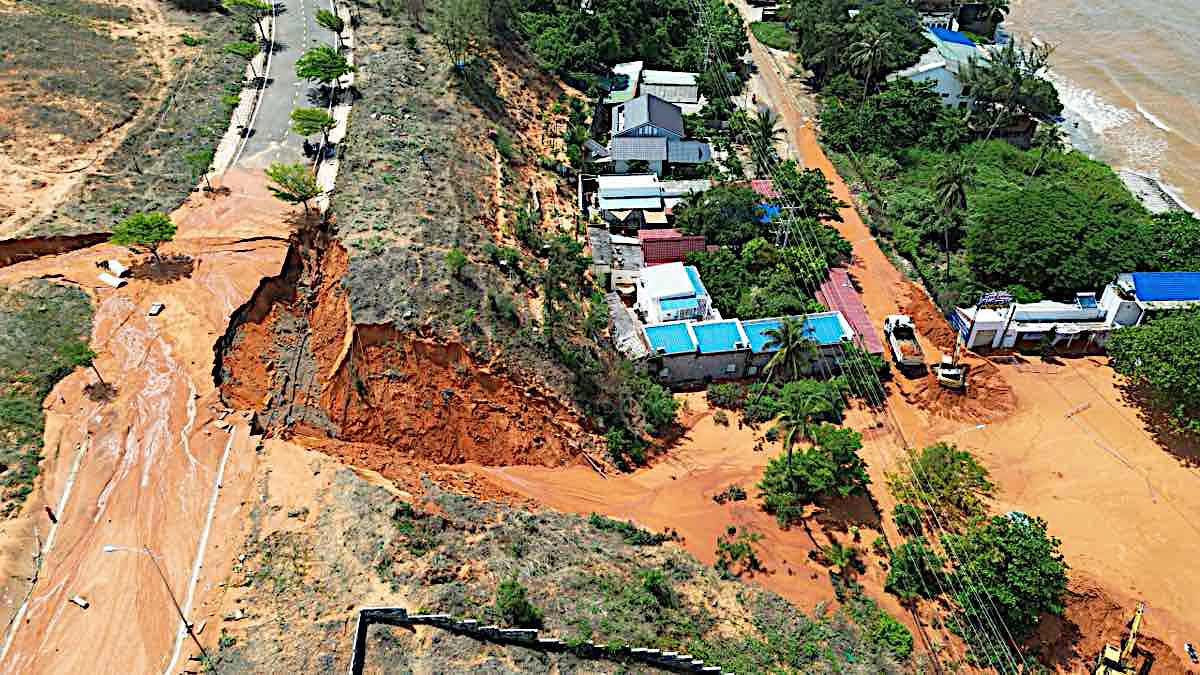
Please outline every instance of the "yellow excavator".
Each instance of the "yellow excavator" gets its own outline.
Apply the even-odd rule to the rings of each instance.
[[[1142,602],[1138,606],[1130,625],[1129,636],[1117,647],[1110,644],[1105,644],[1102,653],[1098,655],[1093,675],[1128,675],[1139,672],[1139,669],[1135,668],[1131,661],[1135,648],[1139,630],[1146,603]]]
[[[939,363],[935,364],[932,369],[940,386],[955,390],[962,390],[966,388],[967,372],[967,365],[960,360],[960,351],[961,341],[957,339],[951,355],[944,355]]]

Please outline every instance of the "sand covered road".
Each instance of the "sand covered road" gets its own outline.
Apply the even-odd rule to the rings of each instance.
[[[225,177],[229,195],[195,194],[174,216],[180,232],[164,253],[192,256],[191,274],[173,281],[134,280],[119,291],[97,284],[95,262],[108,257],[131,258],[125,250],[104,245],[0,269],[0,284],[37,276],[55,276],[83,287],[93,298],[96,312],[91,343],[100,373],[117,388],[116,400],[104,403],[91,402],[82,388],[96,379],[90,371],[77,371],[59,384],[49,398],[43,482],[37,499],[59,510],[52,541],[45,534],[50,523],[43,515],[37,524],[47,542],[39,579],[6,641],[0,672],[152,672],[166,668],[177,650],[180,623],[164,583],[142,547],[152,549],[174,596],[196,624],[228,564],[229,535],[237,531],[236,508],[247,497],[255,455],[245,416],[223,413],[213,381],[213,343],[222,335],[233,311],[250,297],[263,277],[278,274],[286,256],[289,212],[267,193],[260,176],[232,171]],[[154,302],[165,303],[166,310],[155,318],[146,314]],[[78,594],[91,604],[86,610],[67,602]],[[221,484],[216,479],[223,460],[227,462]],[[19,607],[21,598],[9,598],[10,610]]]

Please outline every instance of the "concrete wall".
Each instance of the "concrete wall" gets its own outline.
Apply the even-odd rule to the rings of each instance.
[[[692,353],[662,356],[664,368],[669,372],[663,376],[660,371],[656,374],[662,382],[670,384],[681,384],[687,382],[700,382],[706,380],[738,379],[746,376],[747,360],[751,353],[747,350],[706,354]],[[727,370],[729,366],[733,366],[732,373]]]
[[[968,103],[971,98],[963,96],[963,88],[956,74],[951,71],[948,66],[942,66],[907,76],[911,81],[918,82],[931,81],[935,83],[934,90],[941,95],[943,104],[947,106],[956,107],[961,103]]]

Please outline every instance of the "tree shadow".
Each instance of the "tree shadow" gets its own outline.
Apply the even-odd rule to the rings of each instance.
[[[1137,409],[1139,418],[1158,444],[1186,467],[1200,467],[1200,439],[1197,435],[1179,430],[1177,422],[1157,404],[1154,394],[1147,386],[1131,382],[1126,382],[1118,386],[1126,403]]]
[[[158,284],[164,284],[190,277],[194,270],[195,262],[191,256],[180,254],[162,257],[161,261],[147,260],[141,261],[130,268],[130,276],[135,279],[145,280]]]
[[[116,398],[117,392],[116,387],[109,383],[105,382],[96,382],[87,384],[84,388],[84,393],[92,402],[101,403],[106,403],[110,402]]]
[[[814,515],[816,521],[823,529],[844,533],[848,532],[851,526],[881,529],[881,521],[878,509],[873,498],[867,491],[845,497],[837,497],[829,499],[822,499],[819,504],[821,508]]]

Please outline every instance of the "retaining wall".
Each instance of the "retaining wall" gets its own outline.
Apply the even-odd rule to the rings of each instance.
[[[672,672],[729,675],[716,666],[709,666],[687,654],[636,647],[599,645],[590,641],[578,644],[571,644],[555,638],[541,638],[538,630],[529,629],[507,629],[492,625],[481,625],[478,621],[469,619],[456,619],[446,614],[409,614],[405,608],[360,608],[355,631],[352,656],[349,671],[350,675],[362,675],[366,656],[366,638],[370,625],[379,624],[411,628],[418,625],[432,626],[482,641],[558,653],[571,653],[580,658],[642,663]]]

